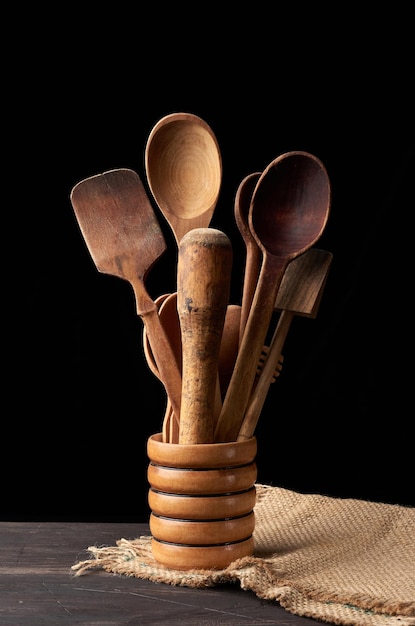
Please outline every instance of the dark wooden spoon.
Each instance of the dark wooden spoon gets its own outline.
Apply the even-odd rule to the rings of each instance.
[[[234,441],[238,436],[250,396],[261,352],[271,319],[278,290],[288,263],[311,247],[321,236],[328,218],[331,201],[331,187],[327,171],[320,160],[307,152],[293,151],[281,155],[269,164],[260,177],[253,193],[249,215],[250,228],[263,254],[263,259],[257,286],[232,376],[215,431],[215,440],[219,442]]]
[[[87,178],[73,187],[70,198],[77,220],[89,251],[98,271],[127,280],[134,290],[137,312],[145,325],[149,342],[163,383],[176,415],[180,416],[181,392],[181,373],[174,353],[158,315],[158,307],[147,292],[144,281],[150,269],[167,248],[161,228],[140,178],[137,173],[129,169],[115,169]]]

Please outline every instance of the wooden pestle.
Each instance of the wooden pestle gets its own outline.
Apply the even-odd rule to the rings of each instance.
[[[181,239],[179,247],[177,277],[177,306],[181,329],[182,347],[182,393],[179,432],[179,444],[213,443],[214,439],[214,408],[218,382],[218,363],[220,346],[227,307],[229,302],[232,261],[232,248],[230,240],[222,231],[211,228],[197,228],[190,231]]]

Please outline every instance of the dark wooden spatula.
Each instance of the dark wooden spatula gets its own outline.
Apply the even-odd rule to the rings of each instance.
[[[181,373],[167,336],[158,316],[158,307],[147,292],[144,281],[150,269],[167,248],[161,228],[141,180],[137,173],[129,169],[115,169],[84,179],[74,186],[70,196],[72,205],[85,242],[98,271],[127,280],[132,286],[135,294],[136,310],[145,325],[148,338],[158,369],[160,376],[177,418],[180,414],[181,392]]]

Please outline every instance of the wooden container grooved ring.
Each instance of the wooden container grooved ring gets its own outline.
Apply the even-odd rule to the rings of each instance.
[[[255,481],[257,476],[256,457],[257,445],[254,437],[246,441],[212,444],[171,444],[162,442],[161,432],[149,437],[147,448],[149,460],[148,473],[149,489],[148,500],[151,511],[150,522],[153,555],[161,564],[174,569],[217,569],[224,568],[236,559],[253,554],[253,533],[255,526],[254,508],[256,499]]]

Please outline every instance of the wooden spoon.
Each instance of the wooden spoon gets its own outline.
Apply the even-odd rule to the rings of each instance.
[[[222,180],[222,161],[218,142],[210,126],[198,116],[188,113],[173,113],[160,119],[151,130],[145,149],[145,168],[149,186],[154,198],[172,230],[178,245],[185,234],[194,228],[203,228],[209,226],[218,198]]]
[[[320,237],[327,222],[331,199],[330,181],[325,168],[319,159],[306,152],[294,151],[281,155],[269,164],[260,177],[253,193],[249,215],[250,228],[263,254],[263,260],[257,286],[236,363],[215,431],[215,440],[219,442],[232,441],[237,438],[245,413],[254,381],[258,362],[268,329],[279,287],[288,263],[311,247]]]
[[[177,306],[180,323],[182,343],[182,397],[179,432],[179,444],[213,443],[215,425],[214,414],[214,399],[218,388],[218,367],[219,353],[226,312],[229,300],[232,263],[232,246],[230,240],[222,231],[211,228],[197,228],[190,231],[182,238],[179,248],[177,282]]]
[[[173,232],[177,246],[185,234],[195,228],[204,228],[209,226],[219,195],[222,179],[222,161],[219,146],[215,135],[209,125],[198,116],[188,113],[172,113],[161,118],[152,129],[147,141],[145,151],[145,167],[148,185],[157,204]],[[219,414],[222,404],[219,386],[216,393],[215,414]],[[164,431],[170,430],[165,418],[163,423]],[[166,420],[172,419],[170,414]]]
[[[249,313],[255,291],[262,261],[262,252],[251,232],[248,220],[249,210],[253,192],[261,174],[260,172],[255,172],[245,177],[241,182],[236,192],[234,207],[234,213],[237,226],[245,244],[246,254],[240,319],[239,344],[240,346],[242,339]]]
[[[144,281],[149,271],[155,262],[165,251],[166,245],[162,231],[140,178],[137,173],[129,169],[115,169],[88,178],[78,183],[72,190],[70,198],[83,236],[96,267],[101,272],[122,278],[130,282],[134,290],[137,312],[143,320],[160,375],[176,415],[180,415],[181,391],[181,375],[173,351],[158,315],[158,308],[146,290]]]
[[[294,315],[315,318],[317,314],[333,255],[326,251],[312,248],[291,262],[287,267],[278,292],[275,305],[275,310],[280,310],[280,316],[269,347],[264,364],[261,370],[251,396],[238,436],[238,440],[250,439],[253,435],[262,409],[270,386],[274,379],[274,370],[281,356],[282,350]]]

